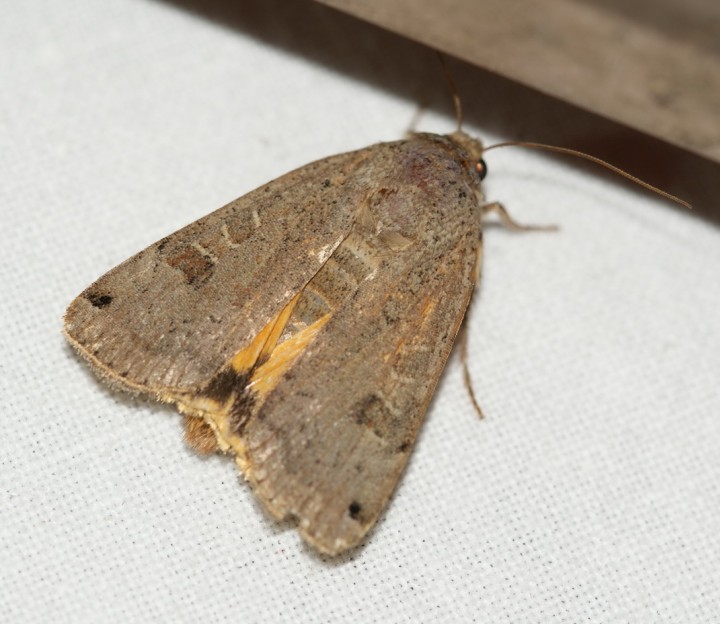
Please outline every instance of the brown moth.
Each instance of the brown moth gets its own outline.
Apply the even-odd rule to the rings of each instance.
[[[358,544],[384,509],[401,475],[480,274],[483,205],[480,184],[484,171],[481,143],[460,131],[448,135],[420,134],[314,162],[276,179],[154,244],[105,274],[71,302],[65,317],[65,336],[101,377],[116,386],[174,404],[185,417],[186,440],[200,452],[229,451],[264,505],[275,518],[295,517],[302,537],[321,552],[336,555]]]

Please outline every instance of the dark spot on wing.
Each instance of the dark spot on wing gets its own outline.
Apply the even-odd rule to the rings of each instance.
[[[393,445],[389,448],[394,448],[394,444],[389,440],[396,435],[397,428],[400,424],[397,417],[395,417],[384,399],[372,393],[360,399],[350,410],[349,415],[356,424],[368,428],[378,437],[386,440]]]
[[[89,293],[85,296],[91,304],[93,306],[97,308],[104,308],[108,306],[113,300],[113,296],[106,294],[93,293]]]
[[[243,391],[249,380],[248,373],[241,374],[232,369],[224,369],[215,375],[209,383],[201,393],[202,395],[212,399],[220,403],[225,403],[233,394],[237,395]]]
[[[360,514],[362,510],[361,504],[356,501],[352,501],[348,508],[348,513],[352,519],[358,521],[360,518]]]
[[[351,416],[357,425],[363,425],[372,426],[375,414],[381,406],[381,400],[375,394],[370,394],[361,399],[354,407],[351,412]]]
[[[167,263],[172,267],[180,270],[184,275],[186,282],[190,285],[200,285],[212,275],[214,267],[214,263],[192,246],[186,246],[167,259]]]

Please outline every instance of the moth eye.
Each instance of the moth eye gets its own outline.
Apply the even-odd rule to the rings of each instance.
[[[480,180],[484,180],[487,174],[487,166],[484,160],[480,159],[475,166],[477,172]]]

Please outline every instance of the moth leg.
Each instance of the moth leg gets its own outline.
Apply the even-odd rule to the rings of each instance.
[[[467,362],[468,350],[468,334],[467,325],[464,318],[460,331],[459,339],[460,341],[460,353],[464,384],[473,406],[480,419],[484,419],[484,413],[477,400]]]
[[[546,225],[542,226],[538,225],[530,225],[520,224],[511,217],[505,207],[499,202],[493,202],[482,206],[483,216],[492,213],[496,213],[503,225],[509,229],[516,231],[556,231],[560,228],[554,225]]]

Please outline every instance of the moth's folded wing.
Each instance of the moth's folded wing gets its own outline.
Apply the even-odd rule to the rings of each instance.
[[[460,325],[474,285],[479,254],[479,231],[472,233],[439,258],[421,251],[396,266],[384,265],[372,279],[364,282],[346,305],[341,306],[248,423],[243,434],[246,446],[246,473],[260,498],[275,517],[296,516],[303,537],[321,551],[334,555],[357,544],[374,523],[387,502],[403,470],[425,412]]]
[[[72,302],[65,315],[65,332],[70,342],[106,377],[124,387],[159,395],[192,391],[202,386],[278,312],[314,275],[350,230],[362,190],[352,183],[352,173],[367,158],[361,151],[332,157],[306,165],[242,197],[156,243],[105,274]]]

